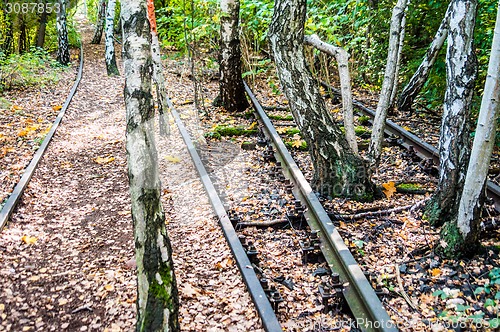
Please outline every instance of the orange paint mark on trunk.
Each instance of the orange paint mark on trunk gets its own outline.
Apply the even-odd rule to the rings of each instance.
[[[157,34],[157,27],[155,13],[154,0],[147,0],[147,11],[148,19],[150,23],[150,28],[152,33]]]

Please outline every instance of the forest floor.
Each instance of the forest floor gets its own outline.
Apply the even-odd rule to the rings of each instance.
[[[0,235],[0,331],[130,331],[134,328],[136,291],[133,232],[130,210],[125,145],[125,113],[123,101],[123,76],[107,77],[104,59],[104,46],[88,44],[92,33],[87,22],[79,22],[82,31],[85,62],[82,81],[60,126],[10,221]],[[162,166],[162,180],[166,185],[163,198],[168,221],[168,229],[174,249],[174,260],[180,295],[180,317],[182,329],[187,331],[260,330],[260,322],[215,219],[179,134],[174,129],[170,138],[159,143]],[[14,94],[11,102],[27,114],[36,114],[31,98],[16,98]],[[61,97],[55,103],[60,105],[72,82],[67,80],[48,93]],[[12,136],[26,124],[22,121],[13,121]],[[190,94],[173,81],[179,95]],[[30,161],[29,153],[25,153],[25,161]]]

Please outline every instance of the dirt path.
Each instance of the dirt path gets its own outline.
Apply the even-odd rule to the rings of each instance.
[[[0,235],[0,331],[130,331],[134,328],[136,290],[133,235],[126,168],[125,139],[125,114],[123,102],[123,77],[107,77],[102,45],[90,45],[88,41],[92,32],[87,28],[84,33],[85,68],[80,86],[59,129],[23,197],[22,201],[4,231]],[[161,144],[160,157],[163,161],[163,183],[169,187],[164,196],[170,236],[174,245],[175,268],[180,288],[182,330],[188,331],[259,330],[260,322],[215,219],[177,130],[173,130],[172,136]],[[180,94],[191,94],[190,88],[173,83],[169,86],[179,86]],[[165,162],[167,156],[180,156],[181,162]]]

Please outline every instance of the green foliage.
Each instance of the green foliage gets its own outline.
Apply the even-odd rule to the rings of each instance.
[[[219,139],[223,136],[250,136],[255,134],[258,133],[258,130],[248,129],[242,126],[237,126],[237,127],[225,125],[218,125],[213,128],[212,131],[206,133],[204,137],[210,138]]]
[[[21,87],[39,84],[46,84],[56,82],[58,78],[58,74],[62,69],[58,63],[49,55],[47,51],[37,48],[32,48],[30,51],[22,54],[14,54],[7,56],[0,54],[0,91],[11,89],[17,87]]]
[[[166,6],[156,8],[158,33],[163,45],[174,47],[181,51],[187,51],[188,44],[195,43],[199,46],[209,49],[214,48],[218,48],[219,23],[219,6],[217,0],[194,0],[190,1],[182,0],[172,0]]]

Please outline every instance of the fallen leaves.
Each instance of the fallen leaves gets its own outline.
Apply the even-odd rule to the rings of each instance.
[[[98,156],[98,157],[93,159],[97,164],[102,165],[108,164],[114,161],[116,159],[113,157],[102,157]]]
[[[181,159],[175,156],[167,155],[166,157],[165,155],[165,159],[170,162],[174,163],[178,163],[182,160]]]
[[[21,237],[21,241],[27,244],[35,244],[37,242],[38,238],[34,237],[30,237],[30,236],[25,235]]]
[[[395,182],[391,181],[390,182],[384,183],[382,184],[383,190],[383,192],[386,196],[386,198],[390,199],[396,191]]]
[[[201,294],[201,290],[188,283],[186,283],[180,286],[180,291],[185,297],[190,298],[195,298]]]

